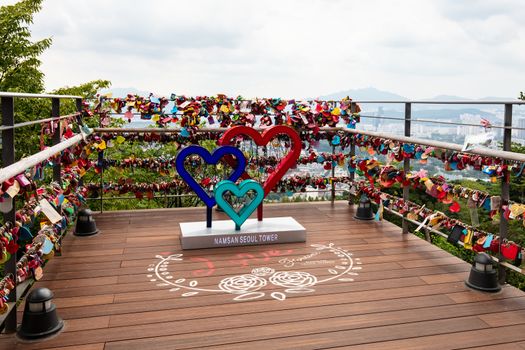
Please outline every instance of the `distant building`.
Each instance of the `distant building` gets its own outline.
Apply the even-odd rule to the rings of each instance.
[[[375,126],[375,130],[378,132],[381,124],[381,119],[377,118],[375,120],[374,118],[373,125]],[[384,110],[382,106],[379,106],[377,112],[377,117],[381,117],[384,116]]]
[[[474,125],[458,125],[456,131],[457,135],[465,136],[468,135],[474,135],[479,133],[483,130],[481,124],[481,119],[483,118],[480,114],[476,114],[465,113],[460,115],[459,120],[460,118],[460,123],[471,124],[476,124]]]
[[[519,139],[525,139],[525,122],[525,118],[522,117],[517,119],[517,123],[514,125],[519,128],[523,128],[524,130],[514,130],[514,136],[518,138]]]

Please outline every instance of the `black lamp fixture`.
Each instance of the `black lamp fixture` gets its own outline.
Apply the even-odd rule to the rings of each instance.
[[[76,225],[74,234],[77,236],[88,236],[93,235],[99,232],[96,226],[96,223],[93,217],[91,209],[82,209],[78,212]]]
[[[37,288],[30,292],[26,300],[22,323],[17,333],[20,338],[27,339],[38,339],[52,335],[58,332],[63,328],[64,322],[57,314],[55,304],[52,303],[53,295],[52,291],[46,288]]]
[[[370,199],[364,194],[362,194],[359,202],[356,214],[353,218],[360,220],[372,220],[374,219],[374,215],[372,211],[372,208]]]
[[[487,292],[497,292],[501,290],[501,287],[498,282],[498,278],[496,269],[494,269],[493,263],[491,258],[488,254],[484,253],[478,253],[474,259],[474,262],[471,269],[469,277],[467,281],[465,281],[466,285],[474,289]]]

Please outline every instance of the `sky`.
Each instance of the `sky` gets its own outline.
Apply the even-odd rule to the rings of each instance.
[[[54,45],[42,55],[47,90],[69,86],[96,79],[109,79],[114,87],[124,88],[131,87],[160,94],[212,95],[219,93],[249,97],[271,97],[298,98],[313,97],[351,89],[372,87],[397,93],[414,100],[445,94],[473,98],[490,96],[516,97],[525,87],[525,0],[402,0],[398,1],[380,0],[193,0],[189,1],[83,0],[45,0],[31,27],[34,39],[52,37]],[[0,4],[11,4],[17,1],[0,0]]]

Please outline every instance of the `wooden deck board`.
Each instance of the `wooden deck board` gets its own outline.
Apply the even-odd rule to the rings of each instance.
[[[514,349],[524,348],[525,340],[525,293],[506,285],[500,293],[488,294],[470,290],[463,284],[471,266],[412,235],[402,235],[399,228],[387,222],[361,222],[353,219],[354,212],[344,201],[332,206],[328,203],[310,203],[271,205],[265,207],[265,216],[292,216],[307,229],[307,243],[251,246],[182,251],[178,240],[179,222],[203,220],[204,208],[110,212],[95,216],[101,234],[90,237],[66,236],[62,256],[54,258],[45,269],[45,278],[36,285],[50,287],[55,293],[55,303],[66,324],[64,331],[57,336],[37,343],[23,343],[11,335],[0,335],[0,349],[110,350],[129,349],[277,349],[362,348],[366,349],[465,348],[492,347]],[[269,275],[261,276],[267,284],[257,290],[251,290],[256,299],[248,301],[233,301],[239,294],[228,293],[218,287],[229,277],[249,274],[258,267],[288,272],[297,271],[318,281],[310,288],[296,289],[271,282]],[[157,255],[164,256],[183,253],[182,259],[161,264]],[[182,290],[167,284],[184,278]],[[197,295],[181,296],[191,290],[189,283],[199,289]],[[351,263],[351,274],[339,275]],[[214,213],[215,219],[225,219],[224,214]],[[350,258],[338,256],[343,251],[350,253]],[[325,248],[318,250],[311,244],[322,244]],[[336,249],[331,251],[326,248],[331,242]]]

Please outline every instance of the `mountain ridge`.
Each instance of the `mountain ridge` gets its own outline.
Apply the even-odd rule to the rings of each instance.
[[[392,101],[408,101],[409,98],[393,92],[378,89],[374,87],[362,88],[350,89],[332,93],[321,95],[315,98],[307,98],[310,99],[335,100],[339,100],[347,96],[355,100],[369,100]],[[512,100],[517,100],[517,97],[496,97],[490,96],[474,99],[453,95],[441,94],[433,97],[425,98],[419,100],[430,101],[471,101]],[[125,97],[129,93],[144,96],[149,96],[150,92],[132,87],[115,87],[101,90],[100,93],[103,94],[111,93],[115,97]]]

